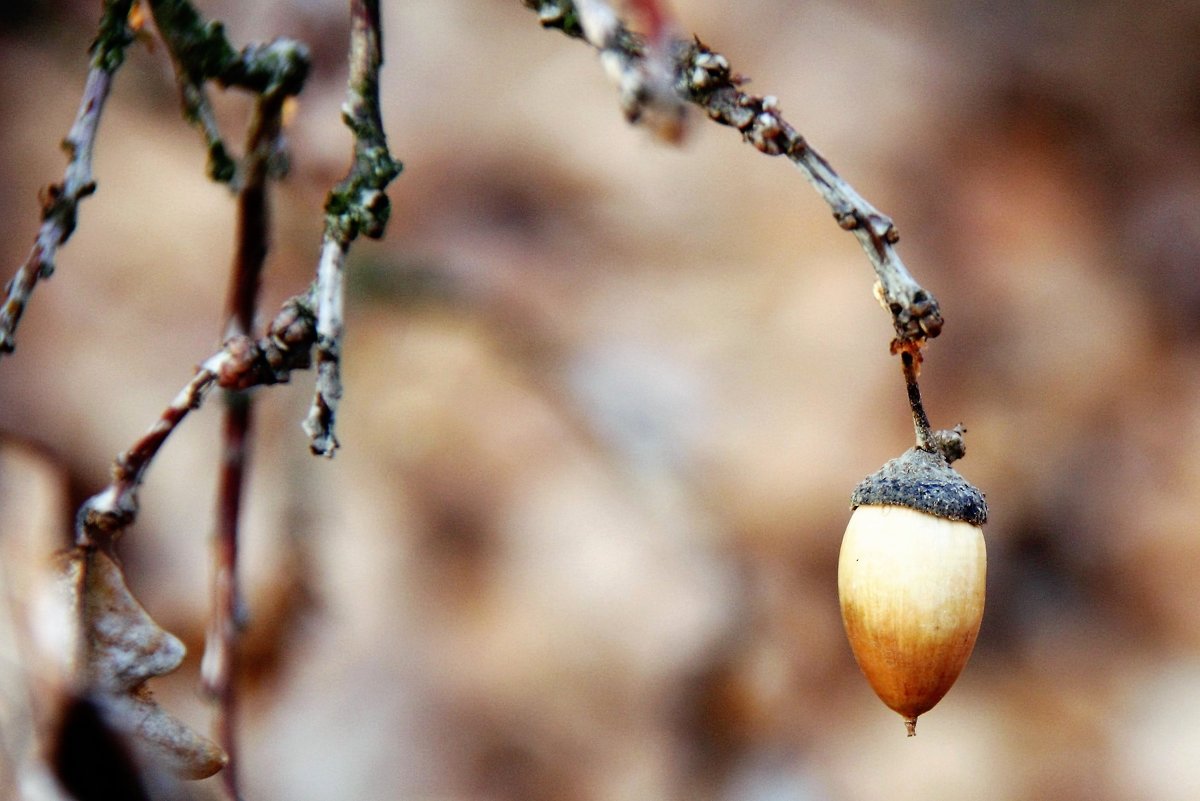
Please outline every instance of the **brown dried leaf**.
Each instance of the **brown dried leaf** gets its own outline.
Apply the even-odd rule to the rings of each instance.
[[[119,566],[103,552],[78,548],[66,554],[59,566],[68,602],[78,622],[72,648],[75,657],[68,664],[82,692],[103,710],[107,724],[127,735],[143,755],[165,769],[183,778],[198,779],[214,775],[228,759],[218,746],[157,706],[146,683],[149,679],[171,673],[182,663],[186,648],[178,638],[162,629],[130,593]]]

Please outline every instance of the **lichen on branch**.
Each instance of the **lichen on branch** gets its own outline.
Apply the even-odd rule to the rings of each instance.
[[[208,152],[208,173],[213,180],[230,184],[237,176],[236,162],[227,152],[206,93],[205,84],[211,80],[226,88],[236,87],[262,95],[296,95],[302,90],[309,69],[310,57],[307,46],[294,40],[282,38],[266,43],[252,43],[239,50],[229,42],[221,22],[207,20],[186,0],[148,0],[156,25],[174,63],[185,118],[202,131]]]
[[[354,159],[347,176],[330,191],[325,204],[325,224],[315,286],[318,341],[316,349],[317,380],[313,402],[303,426],[310,439],[311,452],[331,458],[339,445],[335,432],[337,409],[343,392],[340,375],[341,341],[344,324],[344,265],[350,245],[360,233],[372,239],[383,236],[390,214],[390,202],[386,194],[386,188],[404,166],[390,154],[383,125],[379,97],[379,71],[383,62],[378,0],[351,0],[350,66],[346,100],[341,111],[344,122],[354,134]]]

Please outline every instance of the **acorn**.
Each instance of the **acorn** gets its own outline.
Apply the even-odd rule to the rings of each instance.
[[[838,572],[839,597],[844,626],[857,663],[880,700],[903,717],[909,737],[915,735],[917,717],[934,707],[954,684],[972,652],[981,623],[985,597],[986,555],[982,527],[988,516],[984,495],[950,467],[950,462],[963,455],[962,430],[931,432],[921,407],[910,357],[905,353],[905,368],[919,444],[861,482],[851,496],[853,511],[842,542]]]

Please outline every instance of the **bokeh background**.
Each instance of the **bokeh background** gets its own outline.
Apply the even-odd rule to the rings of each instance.
[[[948,324],[928,349],[922,387],[935,427],[968,426],[964,474],[989,494],[989,592],[978,648],[960,681],[910,738],[859,675],[841,631],[834,570],[852,486],[909,445],[912,435],[888,317],[873,301],[870,264],[798,172],[699,117],[684,148],[670,150],[624,122],[592,50],[540,26],[518,0],[422,0],[385,4],[384,115],[393,150],[405,163],[386,240],[352,250],[341,449],[332,462],[311,458],[301,429],[312,377],[259,392],[245,547],[248,602],[241,763],[246,799],[402,799],[406,801],[827,801],[1011,799],[1191,801],[1200,790],[1200,4],[952,0],[676,1],[681,26],[724,54],[869,200],[897,220],[905,262],[941,303]],[[0,374],[0,523],[12,621],[43,552],[69,537],[72,508],[105,483],[111,458],[134,441],[218,343],[235,214],[229,191],[206,181],[200,137],[183,123],[163,48],[138,45],[119,74],[96,148],[97,184],[53,278],[39,287]],[[37,189],[62,176],[61,140],[75,115],[98,3],[22,2],[0,11],[0,260],[6,277],[24,258],[37,226]],[[205,625],[220,403],[215,398],[170,440],[140,493],[144,511],[121,545],[130,584],[153,615],[191,648],[184,670],[155,684],[163,703],[203,730],[211,715],[196,686]],[[289,34],[311,43],[315,66],[289,129],[294,169],[273,194],[276,229],[262,304],[264,318],[312,278],[325,191],[348,167],[350,137],[338,119],[345,77],[346,10],[330,0],[200,3],[239,43]],[[230,145],[239,152],[247,98],[213,92]],[[20,688],[20,665],[6,655],[4,689]]]

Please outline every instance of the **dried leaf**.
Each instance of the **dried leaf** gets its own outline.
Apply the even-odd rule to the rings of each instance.
[[[119,566],[103,552],[77,548],[65,554],[60,565],[62,586],[69,609],[76,615],[68,665],[83,694],[99,707],[108,725],[127,736],[142,755],[179,777],[197,779],[212,776],[228,759],[218,746],[163,710],[154,700],[146,681],[173,672],[182,662],[186,649],[179,639],[162,629],[130,593]]]

